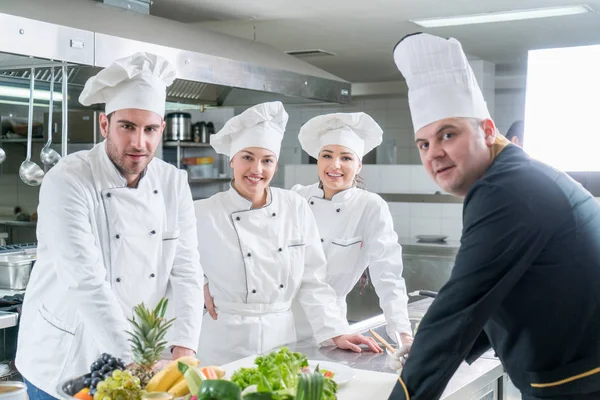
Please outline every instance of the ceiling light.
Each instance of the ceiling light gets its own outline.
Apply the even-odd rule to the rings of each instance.
[[[19,98],[23,98],[28,99],[30,95],[30,89],[8,86],[0,86],[0,96],[4,97]],[[37,100],[50,101],[50,92],[42,90],[34,90],[34,99]],[[53,96],[53,100],[57,102],[62,102],[63,97],[61,93],[54,92]]]
[[[523,10],[519,10],[504,12],[497,12],[480,14],[466,15],[452,17],[415,20],[409,21],[426,28],[443,27],[451,26],[475,24],[512,21],[551,17],[572,15],[588,13],[593,11],[588,5],[574,5],[570,6],[545,8]]]

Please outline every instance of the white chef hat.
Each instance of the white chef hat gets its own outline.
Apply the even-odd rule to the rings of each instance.
[[[318,116],[313,118],[303,125],[299,134],[299,140],[303,149],[314,158],[318,158],[319,154],[323,147],[330,145],[340,145],[348,148],[354,152],[360,159],[366,154],[381,144],[383,131],[374,119],[366,113],[360,112],[356,113],[335,113]]]
[[[458,117],[484,119],[489,119],[490,115],[482,93],[460,43],[454,38],[446,39],[424,33],[419,33],[406,36],[396,46],[393,53],[395,62],[398,68],[403,75],[409,88],[408,97],[414,130],[416,132],[431,123],[447,118]]]
[[[266,149],[272,151],[278,159],[281,145],[288,119],[288,115],[280,101],[257,104],[242,113],[228,120],[222,129],[214,135],[210,135],[210,143],[215,150],[219,153],[232,157],[241,150],[250,147],[257,147]]]
[[[105,108],[106,115],[122,109],[140,109],[154,112],[163,117],[165,112],[166,88],[173,83],[176,77],[175,67],[163,57],[149,53],[140,52],[115,61],[110,65],[88,80],[79,98],[81,104],[87,106],[99,103],[106,103]]]

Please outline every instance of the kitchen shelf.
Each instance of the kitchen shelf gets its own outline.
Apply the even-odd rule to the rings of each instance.
[[[180,141],[182,142],[172,141],[165,141],[167,142],[163,142],[163,147],[181,147],[202,148],[208,148],[212,147],[211,145],[207,143],[190,142],[186,142]]]
[[[191,178],[187,181],[192,184],[206,184],[219,183],[223,183],[230,182],[232,178],[205,178],[197,179]]]
[[[25,138],[0,138],[0,142],[3,143],[27,143],[27,139]],[[47,139],[39,138],[32,138],[32,142],[35,143],[45,142],[46,140]]]

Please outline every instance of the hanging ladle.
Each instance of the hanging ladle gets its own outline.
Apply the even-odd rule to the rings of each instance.
[[[53,135],[53,108],[55,76],[54,68],[52,66],[51,71],[50,94],[49,104],[48,119],[48,139],[46,143],[42,149],[40,154],[40,158],[45,167],[48,169],[55,165],[61,158],[58,152],[50,147],[52,143]]]
[[[30,85],[29,109],[28,118],[28,126],[27,149],[27,155],[25,160],[21,165],[19,171],[19,176],[24,183],[31,186],[39,186],[43,180],[44,172],[37,164],[30,160],[31,156],[33,121],[33,108],[35,77],[35,69],[31,68]]]

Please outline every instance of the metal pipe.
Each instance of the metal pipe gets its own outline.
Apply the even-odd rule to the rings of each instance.
[[[68,73],[67,64],[63,62],[62,69],[62,92],[63,96],[62,103],[62,133],[61,152],[63,159],[67,154],[67,149],[68,127]]]

